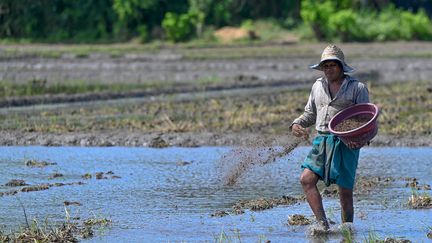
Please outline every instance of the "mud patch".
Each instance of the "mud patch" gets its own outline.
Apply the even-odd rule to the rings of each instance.
[[[360,176],[356,179],[355,190],[355,194],[369,194],[369,193],[377,188],[387,186],[393,182],[395,181],[395,179],[390,177],[374,177]]]
[[[13,179],[11,180],[4,185],[4,186],[11,187],[27,186],[29,184],[26,184],[24,180],[18,179]]]
[[[95,177],[97,180],[106,179],[110,179],[105,175],[109,175],[111,179],[117,179],[122,177],[114,175],[114,172],[110,171],[107,172],[99,172],[95,173]]]
[[[288,196],[283,196],[280,198],[263,198],[248,200],[241,200],[236,203],[232,208],[236,211],[242,211],[245,209],[249,209],[253,211],[260,211],[273,208],[274,207],[281,205],[291,205],[296,203],[300,200],[299,199],[294,197]]]
[[[384,178],[380,177],[376,177],[358,176],[356,180],[354,192],[355,195],[363,195],[371,193],[372,191],[378,189],[376,188],[384,187],[395,181],[395,179],[388,177]],[[331,198],[337,198],[339,197],[339,193],[338,186],[334,184],[333,184],[328,187],[323,188],[321,191],[321,195],[322,197]]]
[[[422,184],[416,179],[418,178],[405,178],[405,179],[407,182],[405,186],[417,190],[431,190],[431,186],[427,184]]]
[[[0,192],[0,197],[3,196],[8,196],[15,195],[20,192],[30,192],[47,190],[51,187],[59,187],[69,185],[83,185],[86,183],[80,182],[73,182],[69,183],[59,183],[47,184],[33,185],[29,186],[27,183],[26,186],[21,188],[20,190],[12,190],[4,192]]]
[[[109,171],[107,172],[96,172],[94,175],[95,180],[96,179],[99,180],[114,179],[118,179],[122,177],[113,174],[115,173],[113,171]],[[86,180],[94,178],[93,177],[93,175],[91,173],[87,173],[81,176],[81,177]]]
[[[27,160],[25,163],[26,166],[31,167],[45,167],[51,165],[56,165],[56,163],[52,163],[44,161],[31,160]]]
[[[192,162],[184,161],[179,161],[175,164],[178,166],[184,166],[192,164]]]
[[[11,190],[13,191],[0,192],[0,197],[3,196],[7,196],[16,195],[18,192],[18,190]]]
[[[211,217],[223,217],[229,215],[229,213],[225,211],[221,210],[216,211],[215,213],[211,214]]]
[[[153,138],[150,143],[149,146],[149,147],[156,148],[164,148],[169,146],[169,144],[163,139],[160,136]]]
[[[338,189],[336,185],[331,185],[331,186],[324,188],[321,192],[321,196],[324,197],[331,198],[335,198],[339,197],[339,193]]]
[[[49,177],[49,179],[60,178],[58,177],[63,177],[64,175],[60,173],[54,173]]]
[[[280,198],[263,198],[248,200],[241,200],[237,202],[232,206],[232,212],[222,210],[218,210],[211,214],[212,217],[222,217],[233,214],[233,215],[237,215],[245,213],[245,210],[248,209],[254,211],[260,211],[268,209],[281,205],[291,205],[296,203],[301,200],[297,198],[289,196],[283,196]]]
[[[288,218],[288,224],[291,225],[307,225],[311,224],[311,221],[303,215],[299,214],[295,214],[293,215],[289,215]]]
[[[66,206],[72,206],[70,205],[77,206],[81,206],[83,205],[79,202],[69,201],[65,201],[62,203]]]
[[[41,184],[43,185],[39,185],[24,187],[19,191],[24,192],[28,192],[37,191],[48,190],[50,186],[47,184]]]

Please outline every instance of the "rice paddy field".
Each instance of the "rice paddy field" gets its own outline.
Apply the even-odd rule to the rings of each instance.
[[[271,156],[261,149],[281,150],[292,139],[287,128],[302,112],[313,81],[320,76],[320,72],[308,70],[307,66],[318,61],[325,44],[306,44],[214,47],[115,45],[86,46],[48,45],[0,45],[0,160],[2,164],[0,187],[0,240],[74,241],[115,242],[121,241],[140,242],[369,242],[428,242],[432,236],[430,187],[431,183],[432,107],[432,44],[425,42],[395,42],[397,43],[340,44],[350,65],[358,69],[353,75],[367,84],[372,102],[380,106],[379,133],[369,146],[362,149],[355,193],[355,222],[350,229],[341,226],[336,188],[320,186],[327,213],[333,221],[331,235],[313,235],[314,221],[298,181],[300,164],[310,148],[310,141],[304,141],[288,155],[280,156],[273,163],[252,166],[242,174],[235,185],[224,185],[223,177],[237,161],[233,159],[228,166],[222,164],[224,156],[240,146],[246,153],[260,152],[260,156]]]

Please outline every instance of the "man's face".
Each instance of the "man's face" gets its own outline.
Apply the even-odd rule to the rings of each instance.
[[[343,70],[338,62],[336,61],[328,60],[330,61],[325,61],[321,66],[323,72],[328,81],[338,81],[343,75]]]

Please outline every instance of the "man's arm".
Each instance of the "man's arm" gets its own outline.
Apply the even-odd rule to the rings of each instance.
[[[311,126],[316,123],[316,109],[314,100],[313,96],[313,92],[311,92],[309,96],[308,101],[305,107],[305,109],[302,115],[294,120],[292,123],[291,128],[293,124],[298,124],[304,128]]]
[[[294,136],[299,137],[304,137],[305,139],[308,137],[308,133],[306,129],[305,128],[310,126],[314,124],[316,121],[316,109],[314,100],[312,91],[309,96],[309,98],[307,104],[306,104],[304,113],[299,117],[293,121],[289,128],[292,132]]]

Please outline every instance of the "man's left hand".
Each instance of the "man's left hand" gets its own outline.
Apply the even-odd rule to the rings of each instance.
[[[352,141],[350,142],[349,142],[345,145],[349,146],[347,147],[353,150],[354,149],[359,149],[366,145],[367,143],[354,142]]]

